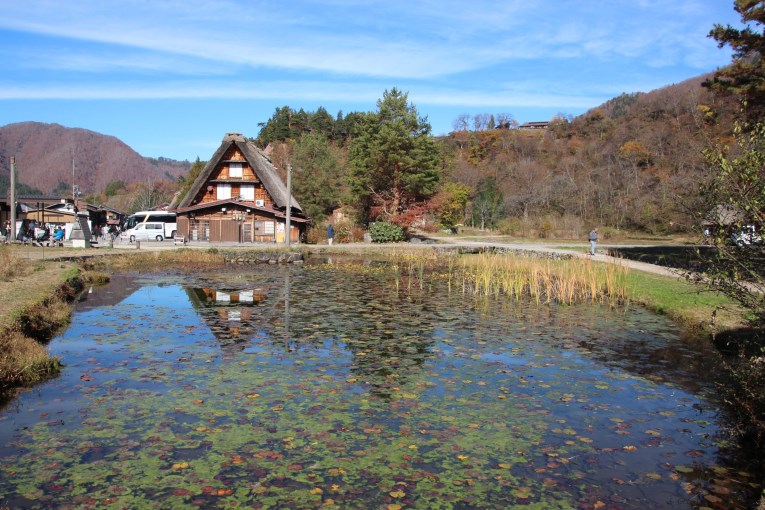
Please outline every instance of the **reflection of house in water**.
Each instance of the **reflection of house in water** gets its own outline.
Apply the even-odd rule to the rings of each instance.
[[[213,333],[224,347],[238,345],[241,350],[255,336],[263,323],[259,320],[262,311],[256,307],[265,300],[267,294],[261,289],[221,290],[205,287],[203,288],[185,288],[186,292],[192,304]]]

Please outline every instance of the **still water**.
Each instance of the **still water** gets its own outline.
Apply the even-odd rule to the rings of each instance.
[[[451,508],[640,509],[740,508],[758,489],[736,449],[721,433],[722,416],[715,402],[715,353],[701,344],[690,344],[670,321],[639,308],[616,309],[591,305],[563,306],[475,299],[435,278],[422,285],[396,285],[380,267],[318,264],[301,267],[275,267],[182,274],[116,275],[108,286],[93,289],[78,305],[70,327],[49,346],[66,366],[61,376],[22,395],[0,413],[0,507],[23,508],[365,508]]]

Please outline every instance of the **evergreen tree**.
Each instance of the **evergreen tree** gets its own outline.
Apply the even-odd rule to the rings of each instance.
[[[765,61],[762,56],[765,48],[765,32],[762,27],[765,22],[765,7],[760,0],[735,0],[734,7],[741,17],[742,22],[748,25],[743,29],[737,29],[729,25],[724,26],[717,23],[708,35],[717,41],[719,47],[730,46],[733,51],[733,63],[717,71],[712,79],[704,84],[719,92],[732,93],[740,97],[745,105],[745,112],[748,121],[757,121],[765,119]]]
[[[341,204],[345,171],[341,155],[324,134],[318,131],[314,131],[303,135],[294,145],[291,158],[292,164],[295,170],[292,175],[294,193],[307,215],[317,222],[322,220]]]
[[[382,208],[383,214],[389,219],[403,212],[410,204],[428,197],[434,193],[440,177],[439,150],[430,134],[431,127],[426,118],[420,118],[414,105],[408,104],[408,95],[394,88],[389,92],[385,91],[382,99],[377,102],[378,112],[360,115],[349,146],[349,161],[351,169],[350,184],[362,212],[364,221],[369,221],[372,205]]]

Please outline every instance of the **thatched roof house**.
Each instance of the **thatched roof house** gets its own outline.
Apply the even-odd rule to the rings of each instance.
[[[192,240],[243,242],[283,242],[285,238],[288,190],[271,161],[263,152],[239,133],[228,133],[223,139],[221,145],[192,184],[185,196],[181,197],[176,208],[178,216],[178,234]],[[302,237],[308,221],[295,197],[289,199],[291,214],[290,240],[297,242]]]

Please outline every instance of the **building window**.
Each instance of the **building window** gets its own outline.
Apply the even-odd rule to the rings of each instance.
[[[210,228],[209,221],[201,221],[195,222],[192,226],[191,235],[191,239],[194,240],[206,241],[209,240],[210,232]]]
[[[273,236],[275,232],[275,227],[273,221],[255,221],[254,224],[255,228],[254,232],[255,236]]]
[[[227,199],[231,199],[231,184],[225,183],[218,183],[217,186],[217,200]]]
[[[229,163],[229,178],[242,178],[243,174],[243,167],[242,163]]]
[[[254,185],[242,184],[240,188],[240,193],[243,200],[250,201],[255,201],[255,189]]]

